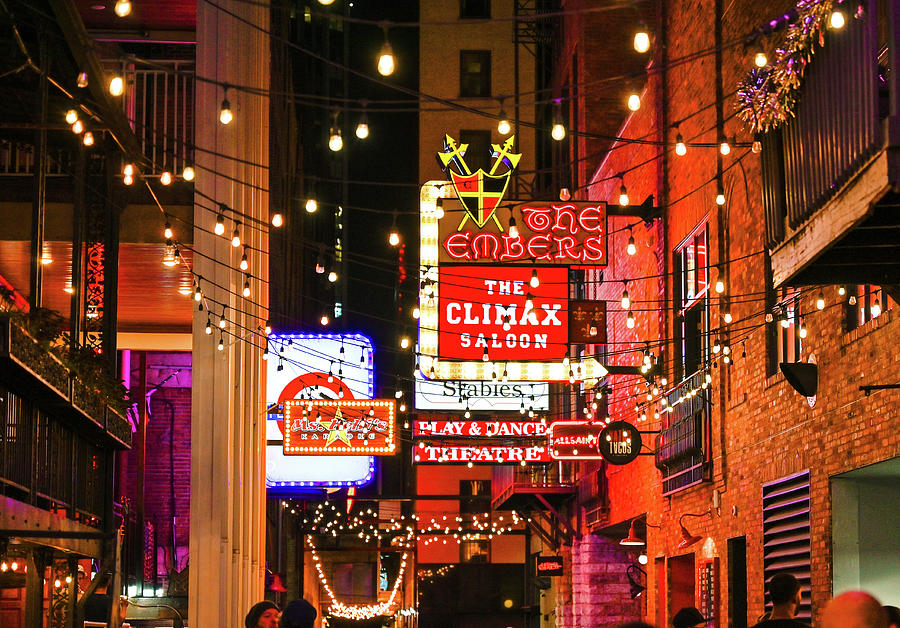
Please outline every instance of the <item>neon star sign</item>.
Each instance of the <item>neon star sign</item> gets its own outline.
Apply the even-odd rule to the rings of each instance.
[[[307,400],[294,399],[285,401],[284,408],[285,431],[283,448],[285,455],[305,455],[318,454],[341,455],[390,455],[395,453],[396,412],[394,399],[358,400]]]

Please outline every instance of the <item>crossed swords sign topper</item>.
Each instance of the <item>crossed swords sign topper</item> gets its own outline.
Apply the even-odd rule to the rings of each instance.
[[[511,136],[501,144],[491,144],[494,162],[489,173],[480,168],[476,172],[471,171],[464,158],[469,144],[459,144],[450,135],[445,135],[443,152],[438,153],[439,160],[444,170],[449,173],[453,187],[466,212],[457,228],[460,231],[470,218],[479,228],[483,228],[492,219],[500,232],[505,231],[494,212],[503,198],[511,176],[522,155],[513,153],[514,136]],[[496,174],[501,165],[506,167],[505,173]]]

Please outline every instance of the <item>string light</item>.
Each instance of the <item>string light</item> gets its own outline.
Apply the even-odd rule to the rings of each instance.
[[[92,146],[94,143],[94,137],[92,131],[88,131],[84,133],[83,140],[83,144],[86,146]]]
[[[555,119],[555,120],[551,130],[551,136],[553,140],[557,141],[561,141],[565,138],[566,134],[566,129],[562,122],[560,118]]]
[[[535,288],[539,287],[540,283],[537,273],[536,269],[533,269],[529,284],[531,288]]]
[[[396,228],[392,228],[390,232],[388,237],[388,241],[389,245],[395,247],[400,244],[400,237],[398,232],[397,232]]]
[[[227,88],[225,88],[222,101],[220,106],[219,117],[220,124],[227,125],[233,121],[233,114],[229,100],[227,98]]]
[[[421,312],[420,313],[420,308],[418,306],[414,306],[412,310],[411,315],[413,319],[419,319]]]
[[[515,218],[512,214],[512,210],[510,208],[510,214],[508,231],[510,238],[516,238],[519,236],[519,232],[517,226]]]
[[[627,314],[626,323],[626,327],[629,329],[633,329],[635,326],[635,321],[633,313],[630,309]]]
[[[627,207],[629,204],[629,198],[626,187],[624,183],[624,178],[620,177],[622,182],[619,193],[618,203],[620,207]]]
[[[626,248],[626,251],[629,256],[635,255],[637,251],[635,240],[633,234],[632,236],[631,231],[629,228],[629,237]]]
[[[318,208],[317,201],[313,198],[308,198],[305,204],[305,208],[306,212],[311,214],[316,212]]]
[[[401,349],[407,349],[410,345],[410,340],[408,336],[403,336],[400,340],[400,345]]]
[[[839,30],[843,28],[846,22],[845,17],[843,13],[840,9],[835,9],[831,14],[829,18],[829,25],[831,29]]]
[[[248,275],[246,280],[244,284],[242,293],[243,297],[247,298],[250,297],[251,293],[251,289],[249,280],[249,276]]]
[[[754,63],[756,67],[761,68],[765,67],[768,63],[768,58],[765,50],[759,47],[756,52],[754,56]]]
[[[178,264],[178,259],[177,250],[174,245],[171,239],[167,239],[164,253],[163,258],[163,264],[169,267],[174,266]]]
[[[395,60],[391,46],[388,40],[387,26],[383,27],[384,37],[384,42],[377,59],[377,71],[383,76],[389,76],[393,74],[395,70]]]
[[[78,74],[76,78],[76,83],[77,87],[82,89],[87,87],[89,82],[88,74],[85,70],[81,70]]]
[[[367,139],[369,135],[369,127],[368,123],[367,114],[365,110],[364,110],[361,115],[360,119],[356,127],[355,132],[356,137],[361,140]]]
[[[160,174],[160,181],[161,185],[167,186],[171,184],[172,180],[172,173],[166,170]]]
[[[817,297],[816,302],[816,306],[818,310],[823,310],[825,306],[825,300],[823,292],[820,290]]]
[[[124,91],[124,80],[121,76],[115,75],[110,80],[108,86],[108,90],[111,95],[115,97],[121,96]]]
[[[627,310],[630,306],[630,299],[629,294],[627,290],[627,283],[626,287],[623,291],[621,298],[621,305],[622,309],[626,309]]]
[[[320,324],[323,326],[327,326],[329,323],[329,318],[327,314],[323,314],[320,319]]]
[[[65,120],[67,124],[71,125],[79,119],[76,109],[68,109],[65,115]]]
[[[801,318],[799,325],[798,336],[802,339],[807,337],[807,330]]]
[[[337,271],[331,270],[328,274],[327,278],[330,283],[334,283],[338,280],[338,276],[336,272]]]
[[[879,299],[875,299],[874,302],[870,308],[870,312],[873,318],[877,318],[881,315],[882,311]]]
[[[628,97],[627,102],[627,106],[630,111],[635,112],[639,110],[641,105],[641,100],[639,94],[632,92]]]
[[[131,13],[132,9],[132,3],[128,0],[117,0],[115,4],[114,9],[115,14],[121,18],[127,17]]]
[[[279,228],[283,225],[284,221],[283,214],[277,210],[271,217],[271,223],[274,228]]]
[[[720,294],[725,291],[725,284],[722,267],[717,266],[717,279],[715,285],[715,289],[716,293]]]
[[[650,37],[645,26],[642,25],[640,29],[634,34],[633,44],[635,51],[642,54],[648,52],[650,48]]]
[[[501,108],[500,112],[498,116],[498,123],[497,130],[501,135],[505,135],[509,134],[511,130],[511,126],[506,114],[505,110]]]
[[[682,136],[679,132],[676,137],[676,142],[675,151],[677,155],[682,156],[686,155],[687,149]]]
[[[329,148],[332,152],[338,152],[342,150],[343,146],[343,141],[341,133],[341,129],[338,127],[332,127],[330,130],[329,140],[328,144]]]
[[[715,201],[718,206],[724,206],[726,199],[724,192],[724,188],[720,177],[717,181],[717,193]]]
[[[205,328],[205,331],[204,329],[206,335],[211,335],[213,331],[211,321],[209,317],[208,316]]]
[[[189,182],[195,180],[195,172],[193,166],[188,165],[183,168],[182,175],[183,180]]]
[[[76,134],[76,135],[81,134],[84,130],[84,125],[80,119],[76,119],[74,123],[72,124],[71,128],[72,132]]]
[[[221,333],[220,336],[219,341],[217,345],[217,350],[219,351],[223,351],[224,349],[224,341]]]
[[[727,156],[731,151],[731,147],[728,141],[723,138],[720,143],[719,150],[722,155]]]
[[[221,329],[225,329],[227,324],[226,314],[227,312],[227,307],[223,307],[223,310],[222,315],[219,320],[218,325]]]
[[[224,219],[224,215],[221,213],[219,213],[216,218],[216,223],[214,229],[214,233],[217,235],[224,235],[225,231]]]
[[[194,294],[194,298],[195,302],[200,302],[202,299],[202,294],[200,289],[199,282],[195,289]]]
[[[231,245],[235,248],[240,247],[241,243],[239,228],[241,224],[239,221],[235,221],[234,229],[232,234]]]
[[[172,230],[171,225],[168,220],[165,222],[164,231],[164,238],[168,240],[172,239],[174,234]]]

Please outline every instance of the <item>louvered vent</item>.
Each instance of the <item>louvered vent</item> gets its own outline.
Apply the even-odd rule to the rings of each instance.
[[[790,573],[798,579],[802,588],[802,602],[797,614],[798,618],[809,620],[811,616],[810,591],[811,556],[810,533],[810,476],[807,470],[763,485],[762,489],[764,578],[766,582],[776,573]],[[767,611],[771,610],[773,604],[766,593],[765,606]]]

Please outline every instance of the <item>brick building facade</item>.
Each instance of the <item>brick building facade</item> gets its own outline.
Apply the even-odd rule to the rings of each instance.
[[[608,342],[609,364],[640,364],[642,348],[658,355],[669,384],[648,403],[646,386],[640,378],[610,377],[609,414],[649,432],[670,429],[675,417],[661,401],[666,391],[697,370],[710,376],[708,388],[697,385],[697,398],[707,397],[697,423],[700,454],[696,480],[674,490],[650,456],[606,470],[609,515],[595,526],[582,525],[582,540],[571,545],[571,573],[558,586],[557,626],[614,625],[626,618],[611,612],[629,592],[583,582],[584,564],[599,561],[591,535],[616,542],[632,519],[646,530],[646,589],[638,615],[661,627],[681,606],[696,605],[719,625],[750,626],[765,610],[764,580],[778,570],[792,571],[804,582],[803,612],[816,621],[831,595],[852,587],[870,590],[888,604],[896,604],[896,574],[877,566],[879,550],[897,559],[885,532],[868,536],[853,527],[869,516],[888,528],[900,508],[897,493],[885,487],[896,483],[900,446],[897,389],[860,389],[897,382],[900,360],[888,349],[897,337],[896,305],[863,265],[864,247],[844,275],[809,281],[815,261],[797,258],[792,269],[784,248],[767,237],[765,194],[780,191],[763,172],[768,142],[756,153],[753,133],[734,115],[737,84],[751,69],[759,45],[772,57],[784,36],[783,26],[759,38],[760,29],[792,10],[792,3],[718,2],[670,2],[660,9],[640,110],[630,116],[618,134],[622,138],[576,186],[573,198],[615,202],[624,184],[633,205],[653,194],[662,217],[648,223],[626,216],[609,219],[610,267],[586,273],[587,297],[608,301]],[[779,369],[779,362],[808,362],[812,355],[817,364],[818,389],[814,404],[798,393]],[[809,64],[824,63],[830,47],[876,18],[875,3],[862,3],[859,18],[825,34],[825,45]],[[860,202],[854,191],[862,169],[857,165],[836,182],[823,212]],[[585,22],[567,27],[567,49],[589,58],[592,38],[583,37],[595,15],[574,13],[566,21]],[[706,233],[695,253],[697,294],[686,295],[683,285],[688,239]],[[835,233],[814,245],[826,253],[850,232]],[[636,325],[630,330],[620,300],[627,288]],[[801,241],[814,218],[792,223],[794,241]],[[703,539],[680,548],[681,524]],[[591,84],[591,67],[585,64],[575,82]],[[673,150],[679,133],[688,144],[684,157]],[[661,461],[654,434],[646,433],[645,442]],[[583,138],[569,158],[590,153]],[[717,148],[727,137],[732,151],[723,157]],[[624,253],[629,236],[635,239],[637,254]],[[694,307],[703,308],[692,329],[688,320]],[[622,572],[638,555],[615,563]],[[585,99],[578,106],[588,112],[595,105]],[[716,204],[719,181],[726,200]],[[725,281],[721,294],[713,286],[720,277]],[[773,277],[772,258],[783,269]]]

